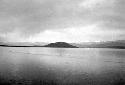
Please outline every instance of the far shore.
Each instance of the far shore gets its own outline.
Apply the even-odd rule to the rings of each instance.
[[[117,49],[125,49],[125,46],[109,46],[107,47],[76,47],[79,48],[104,48]],[[0,45],[0,47],[44,47],[46,46],[20,46],[8,45]],[[69,48],[71,47],[45,47],[47,48]]]

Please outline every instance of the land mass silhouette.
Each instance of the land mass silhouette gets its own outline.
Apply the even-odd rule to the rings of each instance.
[[[63,48],[79,48],[76,46],[70,45],[69,43],[63,42],[58,42],[54,43],[51,43],[47,45],[43,46],[44,47],[50,47]]]
[[[109,41],[95,42],[87,42],[73,43],[59,42],[51,43],[37,42],[34,43],[30,42],[0,42],[0,46],[3,47],[51,47],[55,48],[53,47],[58,48],[111,48],[115,49],[113,48],[118,49],[125,49],[125,40],[117,40],[115,41]]]

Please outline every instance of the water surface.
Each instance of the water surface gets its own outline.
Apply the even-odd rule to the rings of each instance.
[[[123,49],[110,49],[102,48],[104,49],[98,48],[100,49],[94,48],[46,48],[40,47],[42,48],[36,47],[0,47],[0,83],[3,84],[24,85],[75,85],[125,85],[125,50]]]

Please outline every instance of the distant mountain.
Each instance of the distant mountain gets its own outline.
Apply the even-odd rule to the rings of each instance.
[[[69,43],[63,42],[58,42],[54,43],[51,43],[47,45],[43,46],[46,47],[50,47],[63,48],[79,48],[76,46],[70,45]]]
[[[29,47],[34,47],[32,46],[36,47],[34,46],[40,46],[38,47],[46,45],[49,43],[39,42],[32,42],[34,43],[30,42],[0,42],[0,46],[8,46],[15,47],[13,46],[18,47],[24,47],[22,46]]]
[[[125,49],[125,40],[115,40],[117,41],[113,41],[99,42],[90,42],[76,43],[75,43],[70,44],[81,48],[120,48]]]
[[[112,41],[98,42],[89,42],[75,43],[70,43],[62,42],[50,43],[50,44],[42,42],[34,42],[36,43],[28,42],[0,42],[0,46],[4,46],[8,47],[6,46],[11,47],[52,47],[67,48],[114,48],[125,49],[125,40],[115,40],[117,41]]]

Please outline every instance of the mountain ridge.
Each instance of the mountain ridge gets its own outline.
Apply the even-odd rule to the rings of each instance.
[[[78,48],[78,47],[65,42],[54,42],[56,43],[51,43],[47,45],[46,45],[42,47],[54,47],[59,48],[57,47],[62,48]]]
[[[67,47],[76,48],[120,48],[125,49],[125,40],[117,40],[115,41],[110,41],[96,42],[87,42],[73,43],[59,42],[61,43],[57,42],[59,43],[56,42],[55,44],[54,43],[49,43],[39,42],[31,43],[33,42],[0,42],[0,46],[2,46],[6,47],[4,46],[9,47],[63,47],[67,48],[65,47],[69,48]],[[53,44],[54,44],[55,45],[51,45]],[[62,43],[64,44],[61,44]]]

